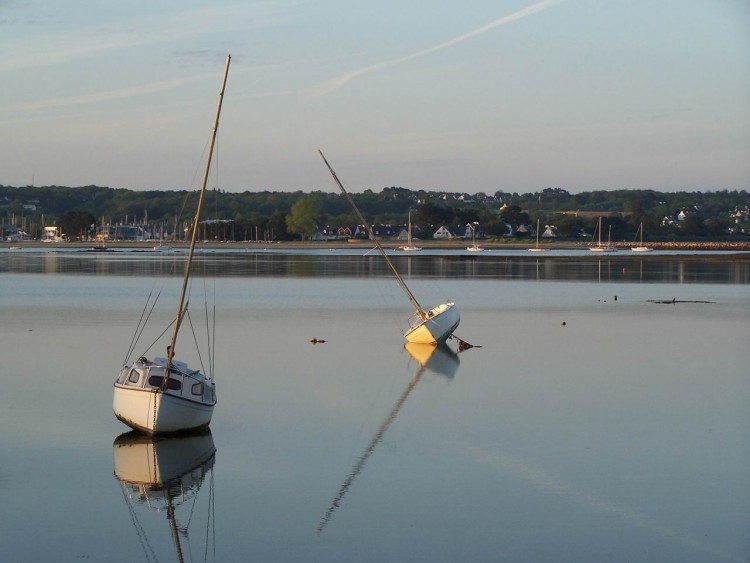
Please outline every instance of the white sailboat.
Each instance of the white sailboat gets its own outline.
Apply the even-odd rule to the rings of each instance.
[[[179,300],[170,343],[167,349],[167,357],[154,357],[151,361],[144,356],[129,364],[127,358],[114,384],[113,410],[116,417],[131,428],[149,434],[164,434],[188,431],[208,427],[217,400],[213,378],[197,369],[190,369],[186,363],[174,359],[178,333],[188,309],[186,298],[202,209],[218,127],[221,109],[231,57],[227,56],[209,149],[203,183],[193,224],[192,233]],[[135,343],[131,343],[129,356]],[[139,326],[136,333],[143,329]]]
[[[472,233],[472,246],[467,247],[467,251],[472,252],[477,252],[484,251],[484,248],[480,247],[476,242],[476,231],[477,223],[471,223],[470,226]]]
[[[549,248],[541,247],[539,246],[540,228],[540,220],[538,217],[537,221],[536,234],[536,246],[528,249],[528,251],[536,252],[540,252],[549,251],[550,249]]]
[[[135,432],[131,432],[118,436],[113,443],[114,476],[118,479],[139,539],[143,547],[153,555],[147,561],[158,560],[156,553],[163,542],[154,541],[153,528],[142,524],[140,519],[148,516],[145,511],[154,511],[166,513],[176,559],[181,562],[186,560],[185,553],[190,554],[192,549],[188,526],[202,520],[210,527],[215,523],[210,509],[213,503],[213,480],[211,474],[214,466],[216,450],[210,429],[201,432],[167,437],[154,437]],[[194,512],[199,491],[208,477],[210,485],[208,499],[199,505],[208,509],[205,518]],[[209,534],[201,533],[199,537],[208,541]]]
[[[414,246],[412,240],[412,226],[410,216],[411,218],[411,210],[409,210],[408,215],[407,240],[407,245],[401,247],[401,250],[408,252],[421,251],[422,248]]]
[[[410,342],[428,344],[441,344],[451,337],[458,338],[452,335],[461,320],[458,310],[453,302],[444,303],[430,309],[423,309],[416,299],[391,261],[382,246],[377,240],[368,224],[365,220],[321,151],[319,150],[321,156],[341,192],[345,196],[361,223],[367,226],[368,236],[383,257],[397,281],[415,308],[415,312],[410,319],[409,328],[404,334],[405,339]]]
[[[645,246],[643,246],[643,223],[641,222],[638,229],[640,233],[640,245],[631,248],[631,251],[636,252],[649,252],[653,251],[653,248]],[[636,233],[636,237],[639,235]]]
[[[602,218],[600,215],[598,223],[598,227],[599,237],[597,246],[592,246],[588,249],[593,252],[599,252],[610,253],[617,252],[617,248],[611,245],[610,241],[611,237],[611,224],[609,227],[609,232],[607,244],[603,245],[601,241],[601,228]]]

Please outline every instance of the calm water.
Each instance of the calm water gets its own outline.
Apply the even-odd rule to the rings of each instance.
[[[149,291],[163,288],[146,340],[151,341],[173,316],[181,257],[130,253],[37,253],[0,251],[0,346],[3,376],[0,397],[0,552],[3,561],[176,561],[167,497],[172,497],[182,557],[190,561],[746,561],[750,559],[750,268],[747,260],[670,256],[593,258],[582,255],[533,259],[511,254],[466,258],[449,254],[397,260],[424,306],[455,299],[463,316],[457,335],[481,346],[461,353],[404,349],[401,334],[409,312],[407,300],[376,258],[356,254],[208,253],[198,261],[190,309],[198,326],[204,288],[216,298],[218,324],[216,365],[219,400],[209,434],[186,441],[145,442],[119,436],[128,430],[111,415],[112,386]],[[134,484],[136,478],[157,471],[177,478],[170,490]],[[648,302],[676,299],[675,305]]]

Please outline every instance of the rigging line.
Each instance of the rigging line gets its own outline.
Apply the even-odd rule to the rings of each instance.
[[[204,276],[204,303],[206,327],[207,351],[208,356],[209,376],[213,379],[213,354],[211,332],[211,328],[209,322],[208,305],[206,281]],[[214,300],[215,298],[215,289],[214,291]]]
[[[125,490],[125,485],[120,481],[121,490],[133,524],[141,546],[147,561],[151,561],[152,557],[154,561],[159,561],[153,549],[143,528],[138,519],[134,509]],[[148,551],[152,552],[150,557]]]
[[[212,540],[212,560],[216,562],[216,542],[215,519],[215,505],[214,482],[214,476],[215,466],[212,466],[209,484],[209,517]],[[207,560],[208,542],[208,530],[209,524],[207,521],[207,535],[206,546],[204,556],[204,561]]]
[[[137,342],[139,331],[143,322],[144,315],[147,308],[151,299],[153,292],[153,286],[152,289],[148,296],[143,309],[139,320],[133,335],[128,349],[125,357],[123,361],[123,365],[126,364]]]
[[[199,362],[201,365],[201,370],[205,375],[206,371],[203,362],[203,360],[197,340],[197,336],[195,330],[189,311],[186,309],[187,316],[188,320],[188,324],[190,325],[191,331],[194,338],[194,342],[196,347],[196,351],[198,355]]]
[[[194,171],[192,179],[189,184],[190,188],[183,199],[183,203],[179,213],[177,214],[175,225],[177,225],[182,218],[188,202],[192,195],[192,189],[195,184],[205,158],[211,138],[211,134],[209,134],[201,152],[201,156],[198,160]]]
[[[172,319],[172,320],[169,325],[168,324],[165,328],[148,347],[144,352],[145,356],[155,344],[164,336],[174,323],[176,319]]]
[[[162,287],[157,294],[152,304],[147,316],[136,335],[134,341],[131,345],[131,348],[129,349],[127,358],[130,358],[147,325],[150,318],[152,314],[160,296],[163,288],[163,282]]]
[[[214,203],[215,207],[215,218],[219,219],[219,185],[219,161],[220,137],[217,135],[215,146],[215,150],[214,165],[213,169],[214,171],[214,181],[215,185],[214,187],[215,199]]]
[[[213,285],[213,290],[214,294],[213,296],[212,319],[212,330],[213,338],[212,343],[210,348],[211,356],[210,362],[211,379],[214,380],[215,368],[215,360],[216,356],[215,352],[216,336],[216,283],[215,279]]]

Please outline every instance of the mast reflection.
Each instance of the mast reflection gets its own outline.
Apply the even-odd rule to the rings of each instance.
[[[460,364],[458,355],[445,344],[438,346],[427,344],[405,343],[404,348],[412,359],[420,366],[406,388],[402,393],[391,410],[378,429],[342,484],[318,525],[317,532],[321,533],[330,521],[351,486],[363,469],[368,459],[372,455],[388,429],[395,419],[411,393],[421,378],[425,371],[427,371],[452,379],[455,375]]]
[[[119,481],[146,560],[157,561],[156,547],[159,543],[150,541],[146,533],[152,528],[141,523],[140,517],[148,517],[148,511],[166,512],[177,561],[184,562],[183,543],[189,544],[188,526],[193,519],[198,493],[207,477],[209,481],[208,511],[205,534],[206,542],[204,555],[208,556],[209,539],[216,536],[208,533],[214,526],[213,471],[216,451],[210,429],[201,432],[169,437],[148,436],[134,431],[119,435],[113,442],[114,475]],[[188,524],[181,524],[177,517],[180,507],[190,502]]]

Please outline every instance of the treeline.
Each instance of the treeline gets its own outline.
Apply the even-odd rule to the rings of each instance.
[[[523,194],[504,192],[470,194],[411,190],[400,187],[387,187],[378,192],[369,189],[352,195],[358,207],[372,224],[403,225],[411,208],[415,230],[424,237],[441,225],[456,228],[477,222],[484,236],[503,236],[523,225],[535,225],[538,217],[543,224],[553,224],[561,238],[574,238],[585,232],[592,234],[597,212],[612,214],[607,220],[614,240],[632,238],[641,222],[650,240],[667,240],[677,237],[747,237],[748,224],[742,225],[742,217],[731,215],[737,210],[747,210],[750,200],[747,191],[661,192],[650,190],[602,190],[572,194],[562,188],[549,188],[536,192]],[[57,225],[71,238],[85,235],[93,225],[122,224],[161,225],[164,232],[182,232],[194,213],[197,197],[196,191],[136,191],[95,186],[71,187],[56,186],[34,187],[0,186],[0,224],[23,224],[31,233],[45,225]],[[230,193],[213,189],[206,197],[204,218],[231,222],[231,231],[224,224],[222,237],[238,240],[266,239],[287,240],[309,237],[323,226],[356,225],[358,221],[344,199],[333,191],[255,192]],[[684,221],[675,221],[681,210],[685,214]]]

